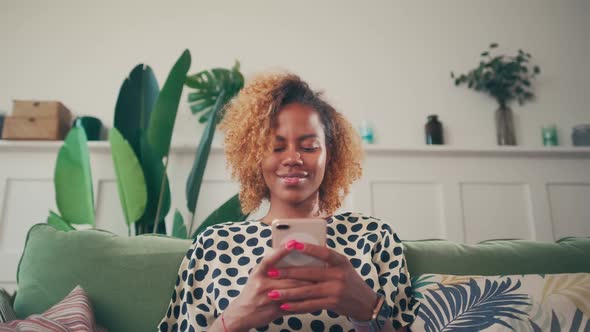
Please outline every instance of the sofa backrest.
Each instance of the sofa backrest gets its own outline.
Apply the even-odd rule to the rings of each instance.
[[[77,285],[81,285],[88,293],[92,301],[98,323],[112,332],[123,331],[153,331],[165,313],[176,278],[179,265],[191,242],[164,236],[145,235],[134,237],[119,237],[109,232],[95,230],[68,232],[57,231],[47,224],[37,224],[30,229],[17,274],[18,290],[14,306],[19,318],[44,311],[59,301]],[[590,239],[568,239],[557,243],[522,241],[491,241],[473,246],[463,245],[441,240],[409,241],[404,243],[408,265],[412,274],[432,273],[493,275],[500,274],[590,272]]]
[[[555,243],[525,240],[488,240],[475,245],[461,244],[443,240],[432,240],[404,241],[405,254],[410,272],[412,276],[428,273],[458,275],[485,275],[544,274],[590,272],[590,238],[564,238]]]

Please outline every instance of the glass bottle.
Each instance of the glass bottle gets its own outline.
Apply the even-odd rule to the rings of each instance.
[[[431,145],[440,145],[444,144],[442,123],[438,119],[438,115],[428,115],[428,120],[425,126],[425,132],[426,144]]]
[[[370,122],[366,120],[362,120],[360,125],[359,128],[360,134],[362,141],[363,141],[368,144],[372,144],[374,143],[374,139],[373,128]]]

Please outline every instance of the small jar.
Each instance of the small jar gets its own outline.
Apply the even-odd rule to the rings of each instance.
[[[359,130],[362,141],[368,144],[373,144],[374,142],[374,135],[372,126],[369,121],[365,120],[362,120],[360,126],[359,125]]]
[[[543,145],[546,146],[556,146],[560,145],[558,143],[557,128],[555,124],[551,124],[551,125],[544,126],[542,129],[542,135]]]
[[[442,123],[438,119],[438,115],[428,115],[428,120],[425,126],[425,136],[427,145],[440,145],[444,144]]]
[[[582,125],[577,125],[573,127],[572,136],[572,144],[575,146],[590,146],[590,124],[580,124]]]

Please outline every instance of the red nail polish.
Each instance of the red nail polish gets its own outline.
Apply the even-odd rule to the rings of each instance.
[[[299,251],[303,250],[304,249],[304,245],[303,243],[297,242],[295,245],[295,249]]]
[[[277,299],[280,298],[280,293],[277,291],[274,290],[272,291],[267,294],[269,298],[273,299]]]
[[[291,306],[289,304],[285,303],[286,304],[282,304],[280,307],[281,309],[286,311],[291,309]]]
[[[267,275],[272,278],[274,278],[279,277],[280,273],[278,272],[280,271],[274,268],[270,268],[272,269],[267,270]]]
[[[291,240],[289,241],[285,244],[285,248],[288,249],[293,249],[296,245],[298,242],[295,240]]]

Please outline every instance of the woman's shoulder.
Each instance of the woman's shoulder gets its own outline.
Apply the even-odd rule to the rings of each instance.
[[[344,213],[336,214],[332,216],[331,220],[336,226],[341,225],[348,228],[349,226],[352,231],[357,232],[364,228],[368,231],[384,231],[393,234],[394,232],[390,223],[381,219],[371,216],[365,215],[361,213],[357,212],[346,212]]]
[[[239,234],[254,236],[259,234],[265,237],[270,235],[270,227],[264,223],[254,220],[247,220],[245,221],[229,221],[209,226],[199,234],[199,237],[204,239],[233,236]]]

